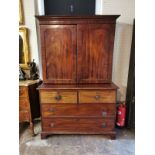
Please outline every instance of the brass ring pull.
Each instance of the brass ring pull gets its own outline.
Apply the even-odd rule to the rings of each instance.
[[[107,112],[105,111],[103,111],[102,114],[103,117],[106,117],[107,116]]]
[[[101,99],[100,98],[100,95],[96,95],[95,98],[97,100]]]
[[[58,101],[62,99],[61,95],[57,95],[56,97],[55,95],[55,99]]]
[[[54,127],[54,123],[52,123],[51,122],[50,127]]]
[[[55,112],[55,109],[54,108],[50,108],[49,111],[51,112]]]
[[[102,128],[106,128],[106,123],[102,123]]]

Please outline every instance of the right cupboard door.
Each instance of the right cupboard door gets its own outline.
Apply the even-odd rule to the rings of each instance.
[[[86,25],[81,24],[77,26],[77,63],[77,77],[78,83],[106,83],[111,82],[112,70],[112,57],[114,40],[115,26],[115,24],[84,24]]]

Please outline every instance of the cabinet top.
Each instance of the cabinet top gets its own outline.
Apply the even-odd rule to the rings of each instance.
[[[19,81],[19,86],[27,86],[35,84],[40,82],[39,78],[38,80],[31,80]]]
[[[42,20],[46,20],[61,19],[111,19],[115,20],[121,15],[97,15],[91,16],[93,15],[89,16],[75,16],[77,15],[69,16],[64,16],[66,15],[62,16],[55,16],[45,15],[47,16],[43,15],[41,16],[35,16],[37,19]]]
[[[107,22],[114,23],[116,20],[120,15],[96,15],[92,16],[34,16],[39,20],[40,24],[44,24],[43,22],[58,21],[62,21],[60,20],[65,21],[88,21],[86,22],[93,21],[98,21]],[[46,24],[48,23],[44,23]]]

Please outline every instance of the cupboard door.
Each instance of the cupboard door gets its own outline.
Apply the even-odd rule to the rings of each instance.
[[[77,26],[77,38],[78,64],[77,70],[78,74],[78,83],[98,83],[111,82],[112,62],[112,57],[114,40],[115,24],[92,24],[82,25],[82,24]]]
[[[75,83],[76,81],[76,26],[74,25],[41,25],[41,41],[42,57],[43,73],[43,77],[44,83]]]

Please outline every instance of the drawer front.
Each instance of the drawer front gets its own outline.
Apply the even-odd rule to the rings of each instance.
[[[20,111],[19,114],[19,121],[30,121],[30,116],[29,111]]]
[[[52,104],[54,105],[48,104],[42,104],[42,117],[46,118],[47,117],[104,117],[114,117],[115,115],[115,104],[110,104],[110,103],[108,104],[89,104],[91,105],[85,104],[81,104],[77,105],[73,104],[65,105],[58,105]]]
[[[20,98],[19,101],[19,109],[20,111],[25,110],[29,110],[29,100],[25,98]]]
[[[28,95],[27,87],[25,87],[21,86],[20,88],[19,86],[19,97],[27,97]]]
[[[112,131],[114,128],[114,120],[110,119],[97,119],[93,118],[89,119],[83,118],[68,118],[70,119],[62,118],[58,118],[54,119],[43,119],[42,121],[43,131],[50,132],[83,132],[99,132]]]
[[[79,91],[79,103],[115,103],[116,101],[116,94],[115,90],[104,90],[102,91]]]
[[[40,91],[40,97],[41,103],[77,103],[77,92],[71,91],[58,91],[60,92],[56,91]]]

